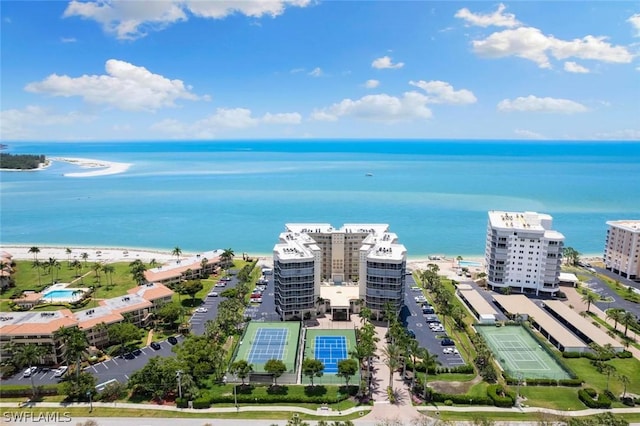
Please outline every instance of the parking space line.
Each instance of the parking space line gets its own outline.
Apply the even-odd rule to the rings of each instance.
[[[112,360],[116,365],[120,365],[115,361],[115,358],[111,358],[111,362]]]
[[[105,364],[107,363],[100,363],[107,369],[109,369],[107,365]]]

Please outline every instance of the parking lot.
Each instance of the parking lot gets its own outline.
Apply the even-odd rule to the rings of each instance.
[[[427,322],[420,303],[414,298],[423,294],[419,287],[417,292],[411,287],[418,287],[411,276],[407,274],[404,300],[405,306],[400,316],[403,322],[408,330],[413,330],[416,339],[421,347],[425,348],[431,353],[437,355],[442,367],[454,367],[466,364],[462,357],[457,353],[458,349],[456,346],[442,346],[442,339],[447,334],[443,331],[432,331]],[[427,314],[435,319],[441,319],[435,314]]]
[[[114,379],[121,383],[125,383],[132,373],[144,367],[150,358],[156,356],[168,357],[174,355],[171,349],[173,345],[166,341],[159,342],[161,349],[155,350],[148,346],[141,349],[139,354],[130,356],[131,360],[124,357],[117,357],[86,367],[85,371],[95,376],[97,385]],[[54,384],[59,382],[60,378],[54,377],[54,369],[42,369],[33,375],[35,385]],[[31,385],[31,379],[23,376],[23,369],[11,377],[1,381],[3,385],[15,384],[24,385]],[[183,340],[183,336],[176,336],[179,344]]]

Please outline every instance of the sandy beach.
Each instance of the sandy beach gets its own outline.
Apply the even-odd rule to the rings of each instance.
[[[87,177],[111,175],[125,172],[131,167],[131,163],[123,163],[83,158],[59,157],[53,157],[49,160],[54,161],[64,162],[76,165],[84,169],[90,169],[90,171],[66,173],[63,175],[66,177]]]
[[[31,245],[0,245],[0,250],[11,254],[15,260],[30,260],[34,259],[34,254],[29,252],[30,248],[35,246],[39,248],[38,259],[47,259],[51,257],[61,261],[69,259],[76,259],[81,260],[82,253],[88,253],[88,262],[101,262],[105,263],[120,262],[128,262],[138,259],[148,263],[153,259],[159,263],[165,263],[176,259],[170,250],[165,251],[159,250],[123,247],[119,248],[111,247],[83,247],[69,246],[70,254],[66,252],[67,247],[61,246],[50,246],[33,244]],[[407,269],[412,270],[425,270],[429,264],[439,265],[440,273],[454,279],[457,277],[457,268],[455,258],[442,257],[437,260],[431,260],[426,257],[415,257],[407,260]],[[273,257],[269,255],[248,253],[250,257],[258,258],[258,265],[270,267],[273,265]],[[480,263],[484,260],[480,257],[465,257],[464,260]],[[194,256],[198,253],[182,252],[181,258]],[[469,267],[472,272],[481,272],[481,267]]]

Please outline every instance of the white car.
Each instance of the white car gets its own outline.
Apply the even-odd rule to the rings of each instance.
[[[200,307],[196,309],[196,312],[199,313],[207,313],[208,311],[209,310],[205,307]]]
[[[54,371],[54,377],[58,378],[64,376],[68,370],[68,366],[62,366],[55,370]]]
[[[455,355],[459,354],[459,351],[456,349],[458,348],[450,347],[445,347],[447,348],[443,348],[443,353],[446,354],[452,354],[450,355],[457,354]]]
[[[27,378],[30,377],[34,374],[35,374],[38,369],[38,368],[34,366],[32,367],[28,367],[23,373],[23,377]]]
[[[421,291],[420,287],[414,286],[412,286],[411,289],[411,291],[416,292],[421,292]]]
[[[207,295],[210,297],[218,297],[218,293],[216,292],[211,292]]]

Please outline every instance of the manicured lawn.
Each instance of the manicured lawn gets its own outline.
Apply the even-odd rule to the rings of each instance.
[[[620,382],[617,376],[622,375],[627,376],[631,381],[627,387],[627,392],[638,394],[640,391],[640,361],[634,358],[623,359],[615,358],[605,363],[615,366],[616,371],[611,376],[609,380],[609,389],[616,395],[623,393],[623,386]],[[581,378],[587,382],[585,386],[592,387],[599,391],[605,390],[607,383],[607,376],[598,372],[589,359],[583,358],[569,359],[565,358],[564,360],[571,369]]]
[[[481,382],[477,384],[472,386],[467,393],[470,395],[475,396],[486,396],[487,394],[487,389],[489,385],[489,383],[485,382]]]
[[[527,386],[520,386],[520,394],[527,398],[523,405],[563,410],[580,410],[586,408],[582,402],[578,399],[577,393],[579,388],[563,387],[549,387]],[[517,388],[512,386],[513,391]]]
[[[429,381],[456,381],[463,382],[470,381],[477,376],[474,374],[467,374],[445,373],[441,373],[443,374],[438,374],[434,376],[429,376]],[[421,374],[423,373],[418,373]]]
[[[9,312],[11,311],[10,306],[10,301],[8,300],[4,300],[0,301],[0,312]]]

